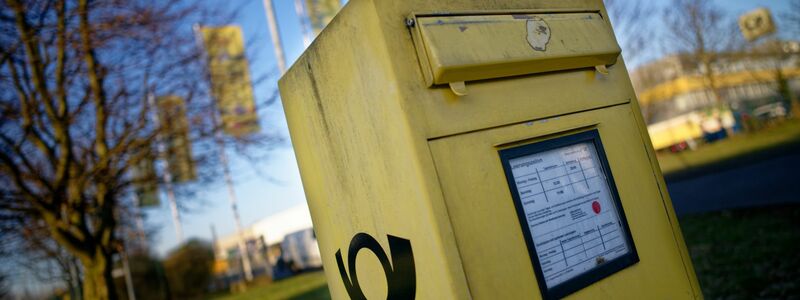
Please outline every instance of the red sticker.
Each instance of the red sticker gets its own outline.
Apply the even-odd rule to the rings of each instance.
[[[595,213],[598,214],[601,212],[601,207],[599,202],[595,201],[592,204],[592,208]]]

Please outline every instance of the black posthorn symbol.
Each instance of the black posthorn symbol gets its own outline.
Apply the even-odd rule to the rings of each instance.
[[[340,249],[335,255],[340,274],[347,292],[351,299],[366,299],[359,284],[356,269],[356,256],[361,249],[365,248],[374,253],[381,263],[387,280],[388,291],[387,300],[414,299],[416,288],[416,278],[414,260],[410,240],[388,235],[389,247],[391,254],[391,262],[384,250],[374,237],[362,232],[355,235],[351,241],[349,246],[346,271]]]

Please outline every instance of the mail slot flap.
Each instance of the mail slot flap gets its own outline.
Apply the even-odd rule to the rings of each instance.
[[[544,14],[484,15],[417,17],[418,33],[422,40],[417,39],[417,51],[420,56],[428,85],[488,79],[614,64],[621,51],[611,29],[598,13],[554,13]]]

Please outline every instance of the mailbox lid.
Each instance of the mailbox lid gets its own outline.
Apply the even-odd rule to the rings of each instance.
[[[488,79],[614,64],[621,51],[607,22],[596,12],[577,13],[521,14],[417,17],[417,24],[422,43],[417,46],[419,55],[424,56],[422,68],[428,85]]]
[[[410,31],[418,64],[398,63],[409,81],[409,106],[416,110],[414,116],[424,126],[428,138],[435,138],[583,111],[634,101],[635,97],[619,48],[604,10],[592,8],[581,9],[577,7],[539,8],[534,10],[468,11],[445,15],[435,12],[414,14],[415,25]],[[549,27],[550,38],[544,51],[536,51],[528,40],[528,22],[534,25],[544,22]],[[456,96],[447,83],[466,82],[467,96]],[[598,65],[606,65],[608,73],[604,74],[595,70]],[[441,84],[434,84],[434,71],[438,79]]]

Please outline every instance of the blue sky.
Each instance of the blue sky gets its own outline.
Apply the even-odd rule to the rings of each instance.
[[[235,188],[239,201],[239,211],[244,227],[260,219],[304,202],[305,198],[292,147],[288,142],[275,150],[265,159],[253,165],[246,161],[234,157],[232,166]],[[198,199],[181,199],[190,201],[190,211],[183,213],[182,220],[185,238],[197,237],[210,240],[211,234],[210,225],[214,225],[220,237],[233,233],[235,227],[226,188],[221,182],[204,189],[197,194]],[[254,45],[248,50],[251,72],[256,75],[274,72],[276,66],[264,9],[260,0],[231,0],[235,3],[245,3],[241,15],[235,22],[243,28],[247,42]],[[273,0],[276,11],[288,66],[304,51],[299,20],[295,14],[293,0]],[[166,201],[162,201],[162,206],[147,209],[147,227],[157,228],[157,235],[151,238],[158,253],[163,254],[177,245],[177,240]],[[737,15],[757,7],[768,7],[775,13],[785,12],[788,8],[789,0],[752,0],[748,1],[714,0],[716,4],[725,7],[730,13]],[[279,100],[266,108],[261,120],[263,129],[289,137],[285,117]],[[262,100],[272,94],[277,87],[277,76],[255,87],[256,97]],[[651,2],[662,7],[669,5],[670,0],[659,0]],[[653,59],[659,54],[652,54]],[[663,30],[657,26],[656,30]]]
[[[232,171],[241,219],[243,226],[247,226],[262,218],[296,205],[303,203],[305,199],[295,157],[289,141],[288,129],[280,101],[276,101],[268,107],[262,109],[261,119],[262,129],[280,134],[286,137],[287,142],[269,153],[266,159],[259,161],[255,166],[243,159],[232,158]],[[182,223],[185,238],[199,237],[207,240],[211,240],[211,224],[215,227],[219,236],[224,236],[235,232],[235,225],[226,187],[221,181],[216,184],[208,187],[197,193],[197,199],[178,199],[188,205],[188,212],[182,212]],[[253,77],[274,72],[277,68],[265,16],[265,12],[261,0],[247,0],[235,24],[242,26],[247,44],[252,44],[247,53]],[[288,66],[303,52],[303,46],[299,20],[295,13],[293,0],[274,0],[275,7]],[[178,244],[166,197],[162,197],[162,206],[146,209],[147,219],[147,227],[157,229],[157,234],[151,238],[157,253],[164,254]],[[255,93],[260,102],[272,95],[277,86],[277,76],[272,76],[268,81],[255,86]]]

